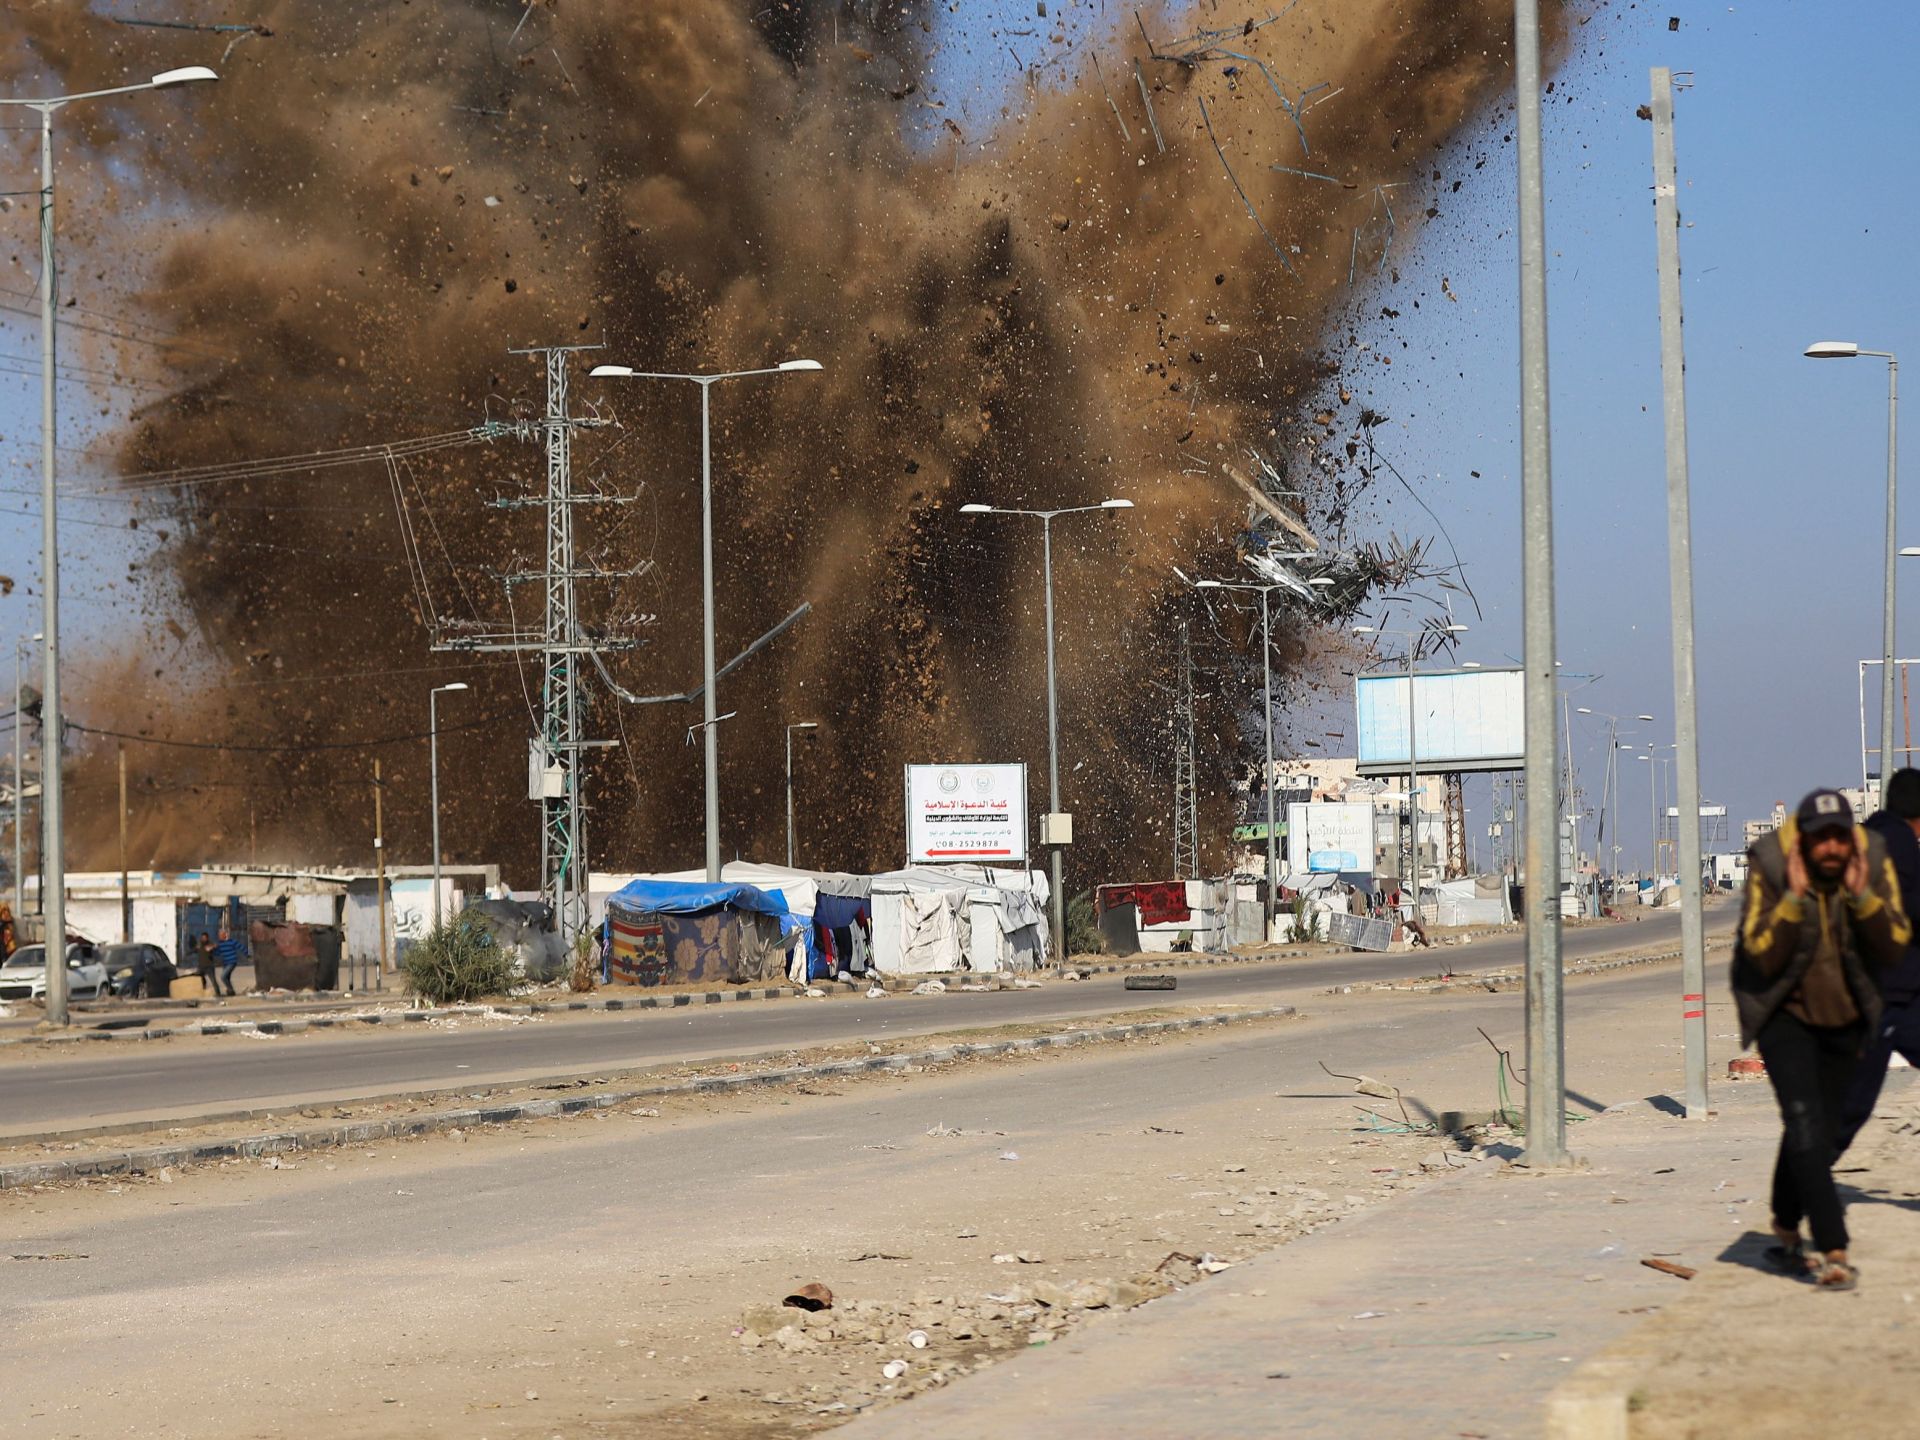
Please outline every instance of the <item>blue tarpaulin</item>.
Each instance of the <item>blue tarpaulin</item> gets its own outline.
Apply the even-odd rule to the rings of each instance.
[[[692,914],[725,907],[789,918],[787,905],[781,893],[742,883],[714,883],[663,881],[638,879],[628,883],[609,897],[609,904],[616,903],[629,910],[665,914]]]

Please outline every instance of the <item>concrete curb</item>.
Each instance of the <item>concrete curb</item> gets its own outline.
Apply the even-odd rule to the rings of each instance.
[[[1462,972],[1449,979],[1421,983],[1369,982],[1333,987],[1322,993],[1333,994],[1372,992],[1421,993],[1444,993],[1460,990],[1524,984],[1524,971],[1509,970],[1474,974]],[[1591,975],[1681,959],[1684,950],[1675,948],[1656,952],[1614,952],[1564,967],[1564,976]],[[1708,954],[1732,947],[1732,936],[1707,941],[1703,951]]]
[[[1242,1012],[1125,1024],[998,1041],[944,1046],[910,1054],[876,1056],[732,1076],[715,1076],[562,1099],[541,1099],[253,1135],[244,1137],[98,1153],[92,1155],[0,1166],[0,1191],[96,1176],[143,1173],[165,1168],[414,1137],[465,1127],[562,1116],[616,1108],[636,1101],[680,1095],[726,1093],[815,1079],[841,1077],[977,1058],[1036,1052],[1101,1041],[1133,1039],[1229,1024],[1238,1021],[1288,1017],[1296,1014],[1296,1007],[1283,1005]]]
[[[0,1037],[0,1047],[19,1045],[73,1045],[94,1042],[131,1042],[165,1040],[177,1035],[298,1034],[308,1030],[393,1026],[490,1014],[520,1016],[605,1013],[686,1007],[756,999],[773,1000],[805,994],[789,985],[734,990],[561,1001],[538,1001],[498,1005],[396,1010],[341,1015],[319,1014],[295,1015],[279,1020],[205,1020],[187,1024],[109,1030],[75,1029],[57,1033]],[[1242,957],[1210,952],[1068,968],[1084,975],[1123,973],[1149,968],[1263,964],[1314,953],[1304,947]],[[915,985],[936,978],[951,988],[979,976],[963,973],[897,978],[885,984],[890,993],[910,994]],[[863,985],[827,982],[836,993],[861,994]],[[1036,972],[1045,980],[1059,981],[1059,970]]]

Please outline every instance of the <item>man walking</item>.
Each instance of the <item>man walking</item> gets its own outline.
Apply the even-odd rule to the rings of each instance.
[[[1757,1043],[1781,1110],[1783,1133],[1773,1178],[1771,1199],[1775,1262],[1827,1289],[1852,1290],[1858,1275],[1848,1258],[1848,1235],[1831,1168],[1844,1102],[1867,1039],[1878,1033],[1881,1011],[1879,974],[1900,960],[1912,938],[1894,870],[1880,836],[1856,824],[1848,801],[1834,790],[1816,790],[1802,800],[1794,817],[1753,845],[1732,980],[1743,1045]],[[1803,1220],[1811,1226],[1811,1250],[1800,1236]]]
[[[219,940],[215,947],[216,958],[225,987],[225,994],[230,997],[236,994],[233,979],[234,971],[246,956],[245,944],[232,933],[227,923],[222,923]]]
[[[1912,1064],[1920,1066],[1920,947],[1910,942],[1897,964],[1881,977],[1883,1008],[1880,1024],[1870,1037],[1846,1099],[1836,1146],[1836,1158],[1844,1153],[1875,1108],[1893,1052],[1898,1051]],[[1894,868],[1903,906],[1910,923],[1920,914],[1920,769],[1900,768],[1888,779],[1883,807],[1863,823],[1881,837]]]

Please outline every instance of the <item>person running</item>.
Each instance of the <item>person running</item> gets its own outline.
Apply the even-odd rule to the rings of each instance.
[[[231,998],[237,993],[233,984],[234,971],[246,956],[246,945],[223,924],[219,940],[214,948],[217,961],[225,987],[225,994]]]
[[[1883,1009],[1880,1023],[1870,1038],[1846,1098],[1834,1158],[1844,1153],[1875,1109],[1893,1052],[1897,1051],[1913,1065],[1920,1065],[1920,946],[1910,943],[1896,964],[1881,979]],[[1887,781],[1883,807],[1862,823],[1882,838],[1894,869],[1904,909],[1911,923],[1920,912],[1920,769],[1900,768]]]
[[[216,961],[213,941],[207,932],[201,932],[192,945],[197,976],[203,983],[206,993],[210,995],[219,995],[219,987],[216,975]]]
[[[1732,980],[1743,1045],[1757,1043],[1781,1111],[1783,1133],[1772,1181],[1772,1227],[1777,1244],[1767,1252],[1776,1264],[1827,1289],[1851,1290],[1856,1284],[1843,1208],[1830,1170],[1844,1102],[1867,1039],[1877,1033],[1882,1008],[1878,974],[1898,962],[1912,939],[1895,872],[1881,837],[1856,824],[1848,801],[1834,790],[1815,790],[1802,800],[1794,817],[1753,844]],[[1803,1221],[1811,1228],[1811,1249],[1801,1235]]]

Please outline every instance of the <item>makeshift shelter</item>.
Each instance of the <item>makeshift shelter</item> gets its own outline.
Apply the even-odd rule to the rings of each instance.
[[[873,966],[883,973],[910,974],[1032,969],[1047,962],[1048,933],[1045,919],[1046,881],[1041,872],[997,870],[982,866],[920,866],[873,876],[871,894]]]
[[[787,951],[798,942],[807,923],[789,909],[783,892],[741,883],[682,882],[642,879],[630,882],[608,898],[609,978],[616,983],[647,985],[687,983],[749,983],[779,977],[787,971]]]
[[[1101,885],[1096,892],[1097,922],[1110,945],[1125,946],[1130,935],[1137,953],[1166,953],[1183,941],[1194,951],[1223,951],[1228,948],[1232,900],[1230,883],[1222,881],[1191,880]]]
[[[870,943],[870,918],[866,908],[872,880],[868,877],[840,872],[821,872],[768,864],[738,861],[722,865],[722,881],[747,884],[781,896],[789,912],[806,923],[806,950],[793,956],[788,977],[798,984],[844,970],[855,975],[866,973]],[[628,876],[632,879],[705,884],[705,869]],[[599,885],[589,887],[597,897]]]

